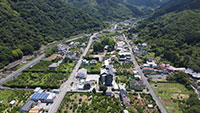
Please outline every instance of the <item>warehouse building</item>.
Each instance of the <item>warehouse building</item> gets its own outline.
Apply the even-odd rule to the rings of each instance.
[[[37,93],[37,92],[33,94],[30,99],[37,102],[37,101],[41,101],[43,103],[53,103],[53,101],[56,97],[54,93],[46,92],[48,93]]]

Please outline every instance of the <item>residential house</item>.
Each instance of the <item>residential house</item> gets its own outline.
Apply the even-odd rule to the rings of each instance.
[[[143,68],[143,72],[154,72],[154,69],[153,68],[145,67]]]
[[[165,69],[169,71],[184,71],[184,73],[186,69],[184,68],[178,68],[174,67],[169,64],[162,64],[161,63],[160,68]]]
[[[87,69],[84,68],[80,69],[77,73],[77,74],[76,78],[85,79],[86,79],[87,75]]]
[[[141,80],[137,81],[130,81],[129,85],[130,83],[130,88],[137,91],[142,91],[144,89],[145,85],[143,81]]]
[[[90,64],[96,64],[97,62],[97,60],[93,59],[90,61]]]
[[[82,62],[83,65],[86,66],[89,64],[89,60],[88,62],[85,58]]]
[[[87,44],[83,43],[82,42],[81,47],[86,47],[86,45]]]
[[[29,112],[29,110],[35,106],[35,102],[32,100],[28,100],[20,109],[20,113]]]
[[[130,99],[129,99],[127,91],[126,91],[123,89],[121,89],[120,92],[120,98],[124,105],[129,106],[130,104]]]
[[[100,81],[101,83],[106,85],[107,86],[112,86],[113,78],[114,72],[113,74],[113,69],[112,65],[103,65],[101,69]]]

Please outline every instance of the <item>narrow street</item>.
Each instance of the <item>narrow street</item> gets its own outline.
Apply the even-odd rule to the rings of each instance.
[[[87,53],[93,41],[93,38],[99,33],[94,33],[90,38],[89,42],[88,43],[87,47],[84,52],[81,56],[79,60],[73,70],[69,78],[66,82],[61,85],[60,90],[61,91],[57,97],[54,102],[50,107],[49,109],[49,113],[53,113],[57,112],[58,108],[59,110],[60,105],[62,102],[62,101],[64,98],[67,92],[70,91],[70,87],[69,87],[72,82],[76,80],[75,76],[76,74],[76,73],[81,65],[83,57],[86,56]]]
[[[127,43],[130,50],[132,54],[131,55],[131,59],[136,69],[139,73],[143,81],[149,90],[150,93],[158,106],[162,113],[167,113],[167,112],[161,101],[154,91],[150,84],[149,83],[144,75],[144,74],[141,69],[136,60],[135,57],[132,52],[132,49],[125,35],[123,33],[123,36],[126,42]]]

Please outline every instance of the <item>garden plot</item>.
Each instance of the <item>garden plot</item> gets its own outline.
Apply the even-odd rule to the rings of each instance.
[[[15,90],[0,90],[0,101],[2,101],[2,103],[0,103],[0,113],[19,113],[19,110],[23,105],[29,98],[33,93],[33,91],[16,90]],[[13,100],[17,101],[16,102],[13,106],[10,106],[9,103]]]
[[[98,94],[80,93],[67,93],[67,94],[62,103],[58,111],[58,113],[75,113],[73,112],[82,113],[96,113],[94,112],[101,113],[119,113],[123,112],[123,108],[120,106],[120,102],[119,98],[116,98],[112,96],[102,96],[102,94]]]
[[[143,93],[139,94],[135,93],[133,94],[129,94],[129,99],[130,97],[131,103],[129,110],[128,108],[129,112],[133,113],[131,112],[138,113],[161,113],[158,107],[150,94],[145,94]],[[149,105],[152,107],[147,106]]]
[[[179,107],[180,105],[179,100],[185,100],[189,98],[189,95],[193,92],[188,90],[187,90],[184,85],[182,85],[178,83],[157,83],[157,86],[155,83],[151,83],[152,87],[154,87],[154,89],[156,93],[161,100],[163,104],[164,104],[166,108],[169,113],[182,113],[182,112]]]

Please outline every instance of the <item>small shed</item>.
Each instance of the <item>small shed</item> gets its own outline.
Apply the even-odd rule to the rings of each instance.
[[[10,106],[14,106],[12,105],[16,104],[16,100],[12,100],[9,104]]]
[[[107,96],[111,96],[112,94],[112,90],[106,90],[106,94]]]
[[[60,93],[60,90],[58,89],[53,89],[53,91],[51,92],[58,94]]]
[[[127,110],[123,110],[123,113],[129,113],[129,111]]]
[[[50,70],[54,70],[60,65],[57,63],[52,63],[49,67]]]
[[[153,108],[153,105],[152,104],[148,104],[148,108],[151,109]]]
[[[86,66],[90,63],[85,59],[82,61],[82,63],[85,67]]]
[[[40,109],[38,108],[33,108],[28,112],[31,113],[39,113],[40,111]]]

